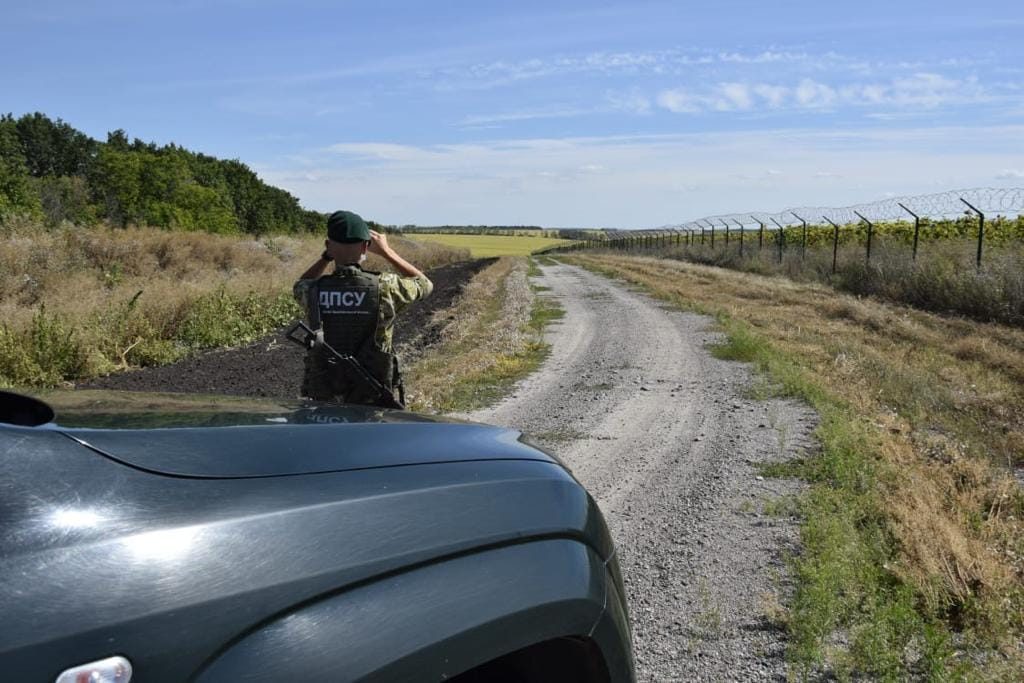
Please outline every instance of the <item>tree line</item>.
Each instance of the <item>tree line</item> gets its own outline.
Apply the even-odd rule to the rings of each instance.
[[[263,183],[250,168],[238,160],[223,160],[170,144],[162,146],[129,138],[123,129],[108,133],[106,142],[99,142],[59,119],[53,120],[38,112],[16,118],[11,114],[0,116],[0,222],[14,213],[40,218],[52,226],[67,221],[84,226],[106,221],[116,226],[143,225],[218,233],[243,233],[258,234],[323,230],[325,214],[303,209],[296,198],[284,190]]]

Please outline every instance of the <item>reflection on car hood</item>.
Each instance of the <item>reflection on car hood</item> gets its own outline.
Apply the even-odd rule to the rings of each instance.
[[[292,475],[444,462],[494,460],[533,460],[556,462],[548,455],[523,441],[521,434],[515,430],[417,415],[409,412],[307,402],[182,395],[83,391],[40,394],[56,411],[56,420],[46,428],[58,430],[93,450],[132,467],[166,475],[205,478],[243,478]]]

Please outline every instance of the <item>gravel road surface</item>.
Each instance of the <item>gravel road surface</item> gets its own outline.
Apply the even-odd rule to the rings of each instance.
[[[804,448],[813,448],[814,412],[798,403],[780,400],[758,401],[748,397],[752,379],[748,365],[713,359],[706,346],[720,339],[708,317],[671,310],[626,286],[568,265],[547,266],[536,281],[565,308],[565,317],[548,330],[552,352],[543,367],[500,404],[464,417],[518,428],[563,459],[597,500],[608,521],[619,552],[629,599],[639,680],[785,680],[784,635],[773,618],[789,593],[784,556],[797,550],[797,524],[772,501],[798,490],[796,482],[761,477],[756,465],[790,458]]]

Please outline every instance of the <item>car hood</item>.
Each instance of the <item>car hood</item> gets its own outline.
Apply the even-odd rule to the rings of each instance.
[[[554,458],[526,442],[516,430],[361,406],[342,406],[304,401],[284,401],[223,397],[80,391],[40,395],[54,410],[57,418],[43,428],[57,430],[94,451],[132,467],[159,474],[195,478],[244,478],[285,476],[446,462],[497,460],[529,460],[555,462]]]

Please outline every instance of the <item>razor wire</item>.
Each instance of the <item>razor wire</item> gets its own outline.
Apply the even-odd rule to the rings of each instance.
[[[766,227],[801,225],[804,221],[812,225],[827,221],[840,225],[857,223],[864,219],[875,221],[910,220],[917,217],[937,219],[959,217],[970,213],[968,205],[986,214],[1008,217],[1024,214],[1024,188],[976,188],[921,195],[894,197],[877,201],[842,207],[802,206],[785,209],[776,213],[755,211],[713,215],[674,225],[667,225],[656,231],[628,231],[634,235],[670,231],[703,230],[712,225],[719,227],[724,223],[742,226],[760,223]]]

